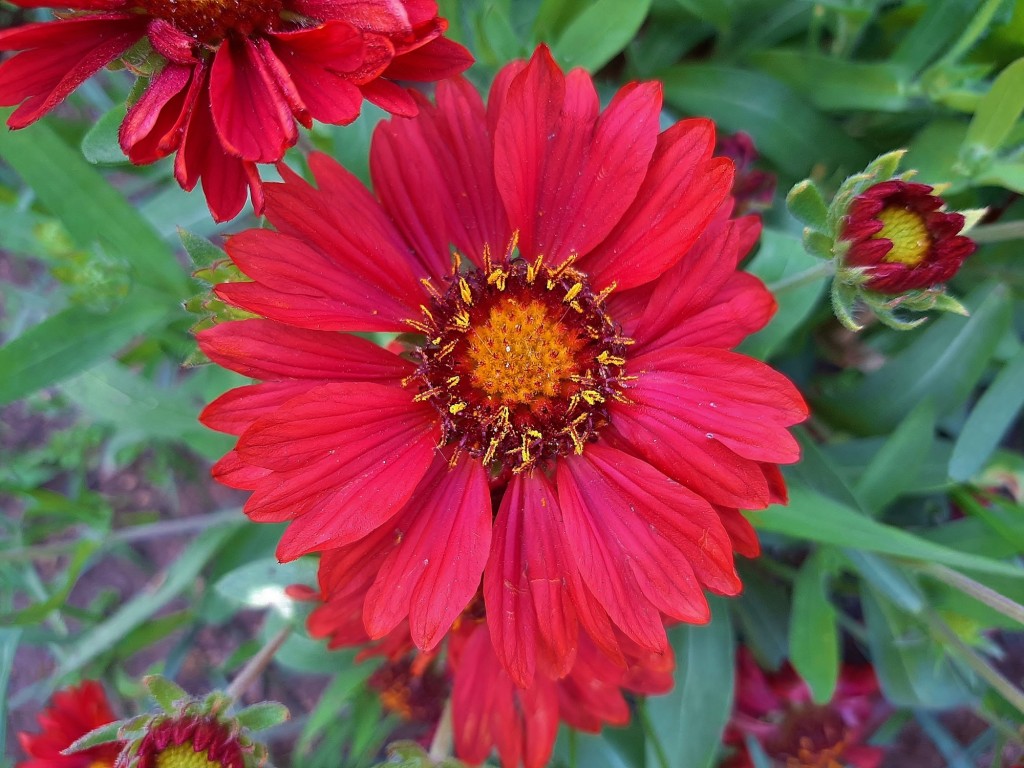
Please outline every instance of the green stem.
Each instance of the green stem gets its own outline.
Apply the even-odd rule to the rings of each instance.
[[[920,567],[921,571],[959,590],[965,594],[985,604],[1023,625],[1024,625],[1024,606],[996,591],[958,572],[943,565],[935,563],[929,563]]]
[[[833,275],[835,271],[835,264],[830,261],[824,261],[807,269],[779,279],[767,285],[769,291],[776,295],[795,289],[814,282],[821,278]]]
[[[932,630],[954,649],[960,659],[1020,712],[1024,714],[1024,693],[972,648],[965,643],[944,621],[932,612],[926,612],[925,618]]]
[[[932,70],[948,66],[957,62],[977,41],[985,32],[993,18],[1003,4],[1005,0],[986,0],[968,24],[963,33],[949,51],[937,62],[933,65]]]
[[[969,237],[978,243],[986,243],[999,242],[1024,238],[1024,221],[1014,221],[996,224],[982,225],[970,230]]]
[[[184,518],[158,521],[153,523],[122,528],[107,534],[99,544],[99,551],[116,543],[127,543],[155,538],[191,533],[235,521],[239,520],[239,510],[232,509],[212,513]],[[60,555],[74,549],[80,541],[76,538],[68,541],[29,546],[5,551],[0,550],[0,562],[23,562]]]
[[[433,763],[437,764],[451,757],[453,753],[453,725],[452,702],[450,697],[446,702],[432,740],[429,749],[428,756]]]
[[[638,704],[637,710],[642,729],[649,744],[653,745],[659,768],[670,768],[667,754],[663,745],[655,732],[651,723],[647,709],[647,700],[643,699]]]
[[[234,679],[225,691],[226,695],[232,699],[238,699],[255,681],[264,671],[290,634],[292,630],[291,624],[280,629],[249,661],[239,674]]]

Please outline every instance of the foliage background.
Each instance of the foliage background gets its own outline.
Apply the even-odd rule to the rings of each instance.
[[[472,48],[479,62],[469,76],[483,88],[501,65],[545,40],[563,65],[595,72],[604,98],[630,79],[659,79],[665,87],[665,126],[684,115],[709,115],[726,131],[750,132],[782,191],[765,215],[765,238],[746,267],[776,289],[780,312],[744,349],[786,371],[809,397],[815,416],[800,432],[805,458],[788,472],[792,504],[753,515],[768,555],[742,565],[746,593],[737,601],[716,601],[711,625],[671,630],[680,670],[673,694],[638,704],[633,726],[595,736],[561,734],[556,763],[601,768],[707,768],[717,761],[721,731],[731,709],[735,640],[740,639],[770,668],[789,657],[822,702],[830,698],[842,658],[869,657],[879,674],[892,710],[873,740],[905,747],[910,733],[927,745],[906,765],[993,766],[1016,752],[1024,713],[1024,644],[1016,633],[1024,619],[1024,437],[1018,417],[1024,401],[1024,121],[1024,3],[1011,0],[441,0],[452,36]],[[363,684],[373,669],[304,636],[301,609],[283,595],[284,585],[313,581],[315,562],[279,566],[272,557],[279,528],[245,523],[238,498],[207,480],[208,463],[228,449],[228,439],[205,430],[194,418],[202,404],[242,379],[214,366],[181,367],[195,352],[188,328],[218,308],[190,274],[217,261],[219,235],[259,223],[249,218],[215,229],[199,195],[180,192],[166,163],[137,169],[124,162],[114,136],[131,82],[122,72],[108,72],[86,84],[57,114],[23,132],[0,132],[0,337],[0,495],[0,724],[5,766],[14,760],[13,736],[56,688],[82,676],[104,678],[128,710],[141,699],[140,674],[160,671],[197,692],[224,684],[265,641],[287,625],[295,626],[256,696],[275,695],[293,707],[293,720],[272,734],[278,764],[309,768],[370,765],[399,725]],[[901,334],[876,326],[855,337],[832,320],[825,283],[780,198],[793,182],[810,175],[827,191],[878,154],[901,146],[921,182],[945,184],[951,209],[990,207],[977,236],[981,246],[952,286],[972,315],[935,317],[922,329]],[[368,106],[359,122],[344,128],[317,126],[288,160],[296,168],[311,146],[330,152],[365,179],[369,137],[382,113]],[[46,15],[0,4],[0,26]],[[935,713],[955,708],[974,715],[942,720]]]

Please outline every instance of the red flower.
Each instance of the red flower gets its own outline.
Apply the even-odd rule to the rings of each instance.
[[[80,684],[55,693],[48,708],[36,717],[42,730],[37,735],[24,732],[18,734],[21,747],[30,759],[19,763],[17,768],[111,768],[124,744],[120,742],[107,744],[65,756],[62,751],[86,734],[117,719],[112,712],[103,689],[98,682],[86,680]]]
[[[716,153],[731,159],[737,167],[731,193],[736,200],[736,212],[741,213],[770,207],[776,188],[777,180],[774,174],[755,168],[759,155],[750,135],[741,131],[718,139]]]
[[[471,56],[460,46],[442,37],[446,22],[438,17],[435,0],[256,0],[228,3],[218,0],[70,0],[66,5],[83,13],[0,32],[0,51],[21,51],[0,65],[0,105],[21,105],[7,121],[12,128],[23,128],[49,112],[89,77],[145,38],[164,60],[141,98],[131,107],[120,129],[121,146],[134,164],[146,164],[175,153],[174,175],[183,189],[192,190],[200,180],[214,219],[226,220],[239,213],[250,191],[257,211],[264,205],[256,163],[276,163],[297,140],[296,120],[308,128],[314,120],[343,125],[357,118],[363,97],[397,115],[415,115],[418,102],[393,80],[433,81],[459,73],[471,63]],[[18,6],[37,7],[45,0],[12,0]]]
[[[790,382],[767,366],[728,350],[766,323],[776,305],[760,281],[735,269],[760,230],[755,218],[730,220],[731,162],[712,158],[715,131],[709,120],[686,120],[659,134],[660,88],[652,83],[625,86],[601,114],[592,81],[582,70],[564,76],[542,46],[529,63],[515,62],[499,72],[487,109],[464,79],[440,84],[437,107],[423,107],[419,117],[380,125],[370,152],[377,199],[346,171],[322,154],[310,159],[318,190],[284,168],[285,183],[268,185],[267,215],[278,231],[252,230],[231,238],[227,252],[251,281],[218,286],[221,299],[267,318],[225,323],[200,333],[200,346],[213,361],[264,382],[230,391],[210,405],[201,417],[208,427],[239,435],[238,447],[218,463],[213,474],[228,485],[253,490],[245,511],[254,521],[291,521],[277,550],[283,561],[326,549],[324,568],[365,597],[363,619],[371,637],[383,637],[407,618],[416,646],[432,650],[482,586],[496,655],[519,686],[528,687],[538,669],[555,678],[570,670],[581,626],[614,659],[623,654],[615,629],[648,652],[667,649],[664,619],[703,623],[710,617],[703,589],[730,596],[741,589],[732,553],[758,554],[756,534],[736,508],[761,508],[785,495],[778,464],[797,460],[798,446],[785,428],[806,418],[806,405]],[[396,355],[346,331],[401,332],[410,356]],[[451,266],[450,243],[464,254],[462,268]]]
[[[855,198],[843,222],[839,240],[849,242],[849,248],[843,260],[845,266],[863,268],[868,278],[864,284],[865,288],[882,294],[897,294],[912,290],[930,288],[952,278],[976,246],[970,238],[957,235],[964,227],[965,219],[962,214],[941,212],[945,201],[933,194],[930,186],[898,180],[891,180],[876,184]]]
[[[881,700],[879,685],[871,665],[843,665],[833,700],[824,706],[815,705],[806,684],[788,663],[776,673],[764,673],[744,647],[738,655],[735,708],[723,740],[737,750],[724,764],[722,768],[755,768],[746,744],[746,737],[754,737],[769,757],[790,768],[836,768],[841,764],[854,768],[878,768],[884,756],[883,749],[862,743],[866,736],[863,729]]]
[[[245,768],[245,750],[239,740],[237,734],[213,716],[187,715],[160,721],[150,727],[139,743],[133,755],[123,754],[117,768],[130,765],[134,768],[153,768],[202,766],[206,768]]]

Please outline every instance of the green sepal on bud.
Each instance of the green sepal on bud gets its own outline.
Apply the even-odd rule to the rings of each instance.
[[[248,281],[229,258],[226,252],[209,241],[179,226],[178,232],[181,242],[192,262],[194,269],[192,276],[202,286],[202,290],[185,301],[183,305],[187,312],[197,316],[198,320],[190,329],[193,335],[222,322],[252,318],[257,315],[226,304],[214,294],[212,288],[221,283]],[[196,347],[183,363],[187,368],[208,364],[210,360]]]

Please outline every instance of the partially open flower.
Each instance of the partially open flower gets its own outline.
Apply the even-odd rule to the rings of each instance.
[[[777,183],[777,178],[774,174],[756,167],[759,155],[751,136],[742,131],[718,137],[715,153],[733,160],[735,167],[735,173],[732,189],[732,195],[736,201],[736,215],[767,208],[771,206]]]
[[[38,733],[19,732],[18,739],[29,759],[17,764],[17,768],[112,768],[124,742],[115,741],[97,746],[67,756],[62,752],[81,737],[93,730],[116,720],[102,687],[97,681],[86,680],[77,686],[69,687],[54,694],[49,707],[36,717],[42,730]]]
[[[840,239],[849,243],[843,264],[862,269],[866,278],[863,288],[883,294],[897,294],[911,290],[931,288],[952,278],[976,247],[972,239],[958,235],[965,226],[964,214],[943,212],[944,201],[927,185],[894,179],[873,185],[854,199],[843,222]]]
[[[725,743],[736,749],[721,768],[754,768],[748,740],[756,742],[773,764],[792,768],[877,768],[884,755],[883,749],[865,744],[865,726],[881,700],[880,690],[873,668],[868,665],[847,665],[842,668],[834,696],[827,705],[814,704],[807,685],[788,663],[775,673],[764,672],[745,648],[738,655],[735,709],[724,736]]]
[[[158,721],[149,728],[138,744],[134,754],[129,752],[117,763],[117,768],[230,768],[246,768],[244,753],[252,750],[239,739],[238,729],[212,715],[187,715]]]
[[[24,128],[53,109],[90,76],[122,56],[134,70],[150,79],[147,89],[127,113],[120,130],[120,145],[133,164],[148,164],[175,153],[174,177],[188,191],[200,182],[215,220],[227,220],[238,214],[250,193],[256,210],[262,209],[262,188],[256,163],[276,163],[297,140],[296,122],[308,128],[314,121],[347,125],[357,117],[364,98],[393,113],[408,116],[418,112],[417,100],[394,81],[436,81],[463,71],[473,61],[467,50],[443,37],[446,26],[433,0],[234,0],[55,0],[51,3],[77,12],[52,21],[25,25],[0,32],[0,50],[17,52],[0,66],[0,105],[18,107],[7,121],[11,128]],[[45,0],[12,0],[16,6],[35,7],[51,4]]]

